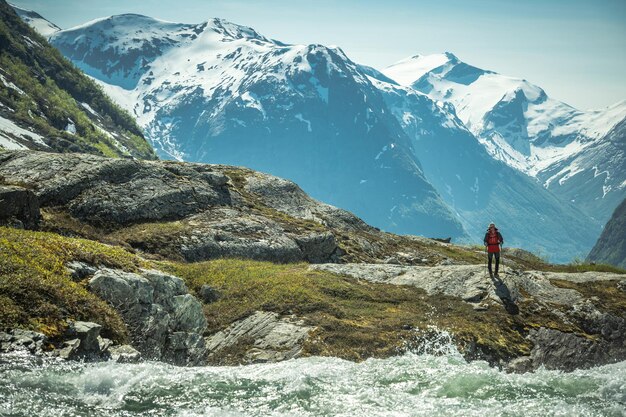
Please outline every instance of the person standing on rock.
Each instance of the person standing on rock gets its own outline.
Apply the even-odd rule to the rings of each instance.
[[[494,277],[492,270],[492,261],[495,256],[495,277],[499,279],[498,270],[499,272],[500,254],[500,247],[503,243],[503,238],[494,223],[490,223],[484,238],[484,244],[487,250],[488,254],[488,268],[490,276]]]

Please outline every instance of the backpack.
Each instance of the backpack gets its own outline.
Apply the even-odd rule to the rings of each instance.
[[[497,232],[493,235],[489,234],[487,239],[488,245],[499,245],[499,236]]]

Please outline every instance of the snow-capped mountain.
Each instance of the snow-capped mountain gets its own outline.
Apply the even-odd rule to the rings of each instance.
[[[13,8],[20,18],[30,26],[37,32],[44,37],[47,38],[54,33],[61,30],[61,28],[49,21],[44,18],[39,14],[31,10],[24,9],[17,6],[9,3],[12,8]]]
[[[216,19],[197,25],[171,23],[136,15],[121,15],[90,22],[52,35],[51,42],[85,72],[100,81],[107,92],[136,116],[159,153],[165,157],[197,161],[244,165],[294,180],[313,196],[328,203],[351,210],[370,223],[392,232],[463,237],[468,230],[472,241],[481,241],[484,226],[490,221],[498,221],[507,231],[510,243],[541,252],[559,261],[588,252],[599,233],[600,225],[556,198],[539,184],[501,162],[494,161],[456,114],[453,105],[439,105],[426,95],[397,84],[374,69],[353,63],[340,49],[316,45],[289,45],[264,37],[252,29]]]
[[[626,116],[626,100],[602,110],[581,111],[547,96],[544,90],[524,80],[477,68],[461,61],[451,53],[431,55],[417,55],[394,64],[382,71],[388,77],[403,85],[409,86],[433,98],[454,105],[457,114],[493,157],[537,179],[563,200],[572,202],[591,216],[605,222],[615,207],[626,195],[626,167],[610,162],[624,159],[624,154],[616,155],[608,151],[617,149],[610,143],[616,143],[615,133],[609,138],[609,134]]]
[[[446,201],[459,215],[466,230],[477,240],[483,236],[487,222],[494,221],[506,235],[508,245],[528,248],[537,253],[550,254],[553,259],[566,259],[561,254],[580,253],[580,243],[591,245],[601,226],[569,204],[564,204],[534,180],[521,172],[492,157],[456,115],[452,106],[448,104],[437,104],[425,95],[408,87],[400,86],[370,71],[373,82],[382,93],[389,108],[410,138],[413,151],[418,156],[427,179],[432,183]]]
[[[459,221],[424,177],[418,161],[410,149],[410,141],[393,116],[386,110],[383,98],[364,73],[339,50],[317,45],[288,45],[266,38],[252,29],[217,19],[193,25],[171,23],[136,15],[121,15],[95,21],[52,35],[51,42],[88,74],[102,81],[107,92],[136,115],[161,157],[242,165],[294,180],[317,199],[352,211],[370,223],[393,232],[459,237],[467,236]]]

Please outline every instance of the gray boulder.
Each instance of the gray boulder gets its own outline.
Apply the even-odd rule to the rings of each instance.
[[[75,338],[80,341],[79,353],[84,355],[99,354],[100,352],[100,346],[99,337],[102,326],[96,323],[80,321],[75,321],[70,323],[66,333],[66,337]]]
[[[21,187],[14,186],[0,185],[0,225],[16,226],[21,228],[32,229],[36,229],[40,219],[39,201],[35,193],[31,190]]]
[[[67,360],[73,360],[79,358],[79,354],[80,340],[78,339],[71,339],[63,342],[62,347],[54,351],[54,355],[62,359]]]
[[[304,341],[308,338],[309,334],[315,328],[307,325],[294,316],[281,317],[277,313],[258,311],[250,316],[234,323],[227,328],[207,338],[207,346],[210,353],[209,359],[228,356],[233,352],[229,350],[235,346],[244,347],[243,357],[237,359],[245,363],[262,362],[274,362],[297,357]]]
[[[120,345],[109,348],[111,359],[119,363],[135,363],[141,361],[141,353],[129,345]]]
[[[61,347],[53,352],[54,355],[67,360],[98,360],[107,359],[111,356],[108,351],[112,344],[110,340],[100,337],[101,325],[91,322],[75,321],[70,323],[64,335],[65,339]]]
[[[210,286],[205,284],[206,285],[202,285],[198,294],[202,301],[207,304],[212,303],[216,301],[220,298],[220,296],[219,292]]]
[[[129,330],[132,345],[147,359],[164,360],[177,365],[196,365],[203,364],[206,358],[206,349],[202,335],[207,326],[201,303],[189,294],[183,281],[179,278],[156,271],[144,271],[138,274],[109,269],[104,269],[97,272],[89,282],[89,289],[112,305],[122,316]]]

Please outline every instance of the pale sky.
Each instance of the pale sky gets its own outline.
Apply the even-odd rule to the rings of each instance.
[[[213,17],[218,17],[254,28],[265,36],[289,43],[336,45],[342,48],[352,60],[381,69],[401,59],[417,54],[451,52],[467,63],[504,74],[523,78],[545,89],[548,95],[581,109],[602,108],[626,98],[626,0],[346,0],[319,0],[313,1],[285,0],[10,0],[13,4],[35,11],[62,28],[68,28],[96,18],[125,13],[137,13],[175,22],[198,23]]]

